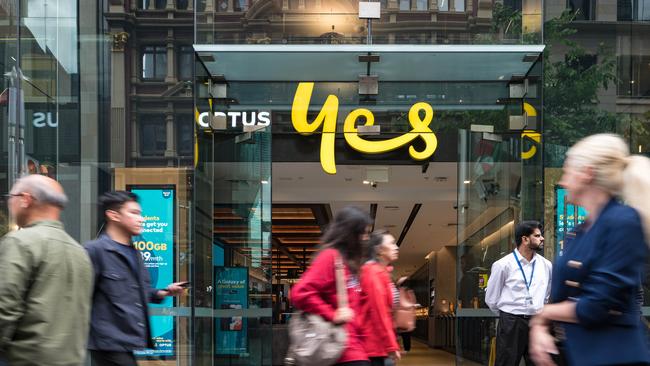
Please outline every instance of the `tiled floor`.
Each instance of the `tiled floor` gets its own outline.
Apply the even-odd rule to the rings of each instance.
[[[404,355],[403,355],[402,359],[396,366],[455,366],[455,357],[453,354],[440,350],[430,348],[424,344],[413,339],[411,351]],[[472,362],[465,361],[461,364],[464,366],[472,366],[479,365]]]

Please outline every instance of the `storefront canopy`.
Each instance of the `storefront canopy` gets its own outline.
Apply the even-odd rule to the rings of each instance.
[[[223,78],[227,81],[282,82],[305,81],[326,82],[341,82],[358,81],[360,75],[377,75],[380,82],[507,82],[513,79],[525,77],[543,52],[544,45],[194,45],[195,52],[211,77]]]

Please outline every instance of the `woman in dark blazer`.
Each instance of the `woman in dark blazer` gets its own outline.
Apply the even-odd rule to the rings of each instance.
[[[617,135],[601,134],[584,138],[568,151],[560,184],[567,190],[567,200],[586,209],[589,214],[586,222],[566,237],[564,254],[556,259],[552,280],[551,301],[531,322],[530,353],[537,366],[554,365],[553,355],[557,354],[556,339],[562,344],[564,361],[569,365],[650,365],[650,352],[637,298],[648,253],[647,240],[650,229],[650,159],[640,156],[630,156],[627,144]]]

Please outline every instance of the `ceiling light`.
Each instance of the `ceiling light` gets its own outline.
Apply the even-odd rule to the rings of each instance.
[[[465,179],[464,184],[469,184],[472,182],[470,180],[466,180]]]
[[[371,183],[369,182],[371,181],[365,180],[364,179],[363,184],[367,185]]]
[[[263,184],[267,184],[270,182],[267,180],[262,180],[261,183]]]

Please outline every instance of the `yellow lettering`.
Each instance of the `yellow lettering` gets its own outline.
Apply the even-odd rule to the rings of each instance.
[[[437,139],[432,130],[428,127],[433,118],[434,114],[432,107],[427,103],[421,102],[413,105],[410,109],[408,117],[412,130],[404,135],[390,139],[381,141],[369,141],[359,137],[355,126],[356,120],[360,117],[365,117],[365,126],[372,126],[374,123],[374,116],[371,111],[364,109],[358,109],[351,112],[346,119],[344,125],[344,135],[347,142],[351,147],[358,151],[363,153],[374,154],[389,152],[411,143],[416,138],[421,137],[425,143],[425,148],[421,151],[417,151],[412,144],[409,148],[409,155],[416,160],[422,160],[431,156],[435,151],[437,147]],[[422,109],[425,113],[424,119],[420,118],[419,113]]]
[[[408,118],[412,129],[404,135],[381,141],[370,141],[359,137],[356,125],[358,118],[363,117],[365,126],[372,126],[374,122],[374,115],[370,110],[362,108],[354,110],[346,117],[343,128],[345,140],[352,148],[362,153],[377,154],[389,152],[409,144],[409,155],[416,160],[423,160],[429,158],[435,151],[437,147],[437,138],[429,126],[434,116],[433,108],[428,103],[420,102],[415,104],[410,108]],[[330,174],[336,174],[335,151],[335,139],[339,100],[335,95],[329,95],[315,120],[310,123],[307,119],[309,107],[314,86],[313,82],[299,83],[295,94],[292,109],[292,123],[296,131],[304,135],[311,135],[322,127],[321,136],[320,159],[324,171]],[[424,141],[425,145],[420,152],[410,143],[418,137]],[[420,118],[420,111],[424,111],[424,118]]]
[[[316,119],[312,123],[308,123],[307,116],[314,85],[313,81],[308,83],[300,83],[297,88],[292,107],[292,123],[296,131],[304,135],[311,135],[323,125],[320,151],[321,164],[326,173],[332,174],[336,173],[334,150],[336,126],[339,102],[337,97],[333,95],[328,96]]]

